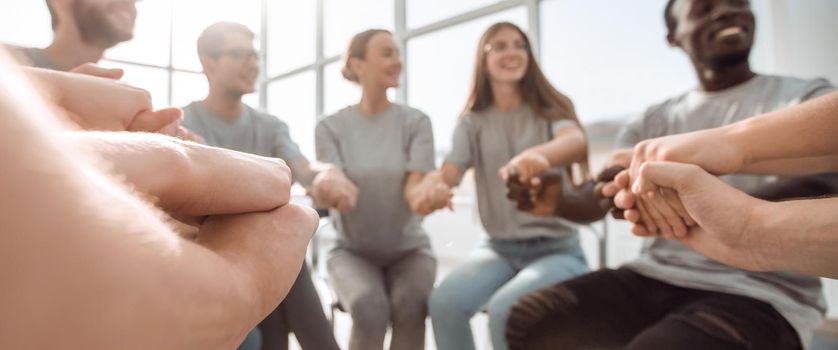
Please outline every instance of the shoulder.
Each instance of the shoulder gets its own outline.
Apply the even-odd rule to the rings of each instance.
[[[406,124],[411,125],[422,124],[426,123],[430,124],[431,120],[425,113],[418,109],[408,106],[394,103],[392,107],[396,109],[396,114],[405,120]]]
[[[280,127],[285,129],[289,128],[288,127],[287,123],[280,119],[278,116],[270,114],[264,111],[251,107],[247,105],[243,105],[249,112],[253,121],[259,124],[264,125],[270,125],[276,127]]]
[[[204,113],[199,101],[194,101],[189,104],[185,106],[181,107],[181,109],[183,112],[183,119],[182,123],[186,125],[190,124],[197,119],[201,118]]]
[[[331,130],[336,128],[347,118],[356,113],[354,107],[355,106],[347,106],[336,112],[330,115],[326,116],[317,122],[316,129],[327,129]]]
[[[193,101],[187,105],[180,108],[182,109],[184,113],[184,117],[188,117],[186,116],[191,115],[199,114],[199,111],[201,107],[200,105],[200,101]]]
[[[687,98],[689,92],[685,92],[651,105],[629,120],[629,124],[654,124],[663,123],[672,116],[676,106],[683,104]]]
[[[778,95],[785,99],[798,99],[801,101],[811,98],[816,97],[835,90],[835,87],[827,80],[823,78],[804,79],[790,76],[762,75],[761,78],[765,80],[764,84],[768,86],[773,87]]]

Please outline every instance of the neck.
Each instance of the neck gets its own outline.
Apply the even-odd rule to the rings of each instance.
[[[242,95],[228,92],[211,86],[209,94],[202,102],[203,106],[211,112],[218,116],[228,120],[233,120],[239,118],[243,107],[241,101]]]
[[[505,83],[498,83],[492,82],[491,84],[493,99],[493,103],[496,108],[501,111],[513,111],[519,108],[523,102],[523,100],[518,88],[517,84]]]
[[[68,71],[81,65],[87,63],[96,63],[102,58],[105,51],[105,48],[89,44],[83,41],[77,30],[64,27],[56,28],[55,37],[51,45],[45,49],[45,53],[57,68],[63,71]],[[67,22],[67,26],[75,25]]]
[[[364,86],[363,88],[362,97],[359,106],[360,111],[368,115],[376,115],[381,113],[388,109],[391,104],[387,96],[385,87],[380,87]]]
[[[723,90],[744,83],[756,75],[750,68],[748,61],[746,59],[744,62],[734,65],[723,67],[710,67],[706,65],[696,64],[695,66],[701,87],[705,91],[711,92]]]

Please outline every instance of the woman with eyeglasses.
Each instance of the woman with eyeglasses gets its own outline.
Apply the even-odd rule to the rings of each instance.
[[[588,267],[575,230],[554,217],[539,217],[517,210],[515,204],[507,198],[507,182],[512,175],[525,184],[554,167],[568,166],[574,163],[586,164],[587,150],[586,137],[576,117],[572,102],[549,83],[534,59],[527,36],[514,24],[503,22],[492,26],[484,33],[479,42],[471,93],[454,133],[452,149],[437,176],[432,174],[431,179],[440,179],[444,186],[457,186],[468,168],[474,170],[479,215],[489,238],[474,249],[464,263],[450,272],[433,292],[430,301],[430,311],[437,347],[441,350],[466,350],[475,348],[469,321],[482,308],[488,312],[492,345],[495,350],[507,350],[505,329],[509,310],[514,302],[527,293],[588,272]],[[441,208],[440,203],[430,203],[432,209]]]
[[[430,211],[417,205],[431,195],[448,199],[451,195],[447,187],[429,188],[426,174],[435,169],[433,137],[430,119],[419,110],[390,102],[387,96],[387,89],[398,86],[402,66],[398,47],[389,31],[373,29],[357,34],[351,41],[345,56],[344,78],[361,85],[362,97],[359,103],[345,108],[319,122],[316,128],[315,139],[318,160],[332,164],[343,170],[343,175],[315,180],[314,187],[320,198],[328,198],[334,184],[350,181],[357,189],[357,201],[334,201],[326,205],[339,211],[335,223],[339,233],[337,247],[330,252],[327,260],[329,281],[336,292],[339,302],[351,315],[353,322],[349,345],[349,350],[367,350],[382,349],[388,324],[392,326],[391,349],[424,349],[427,302],[435,280],[436,260],[431,250],[428,237],[422,228],[420,215]]]

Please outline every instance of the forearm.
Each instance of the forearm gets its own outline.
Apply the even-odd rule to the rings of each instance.
[[[838,209],[838,198],[767,203],[755,209],[754,219],[749,221],[754,225],[751,246],[758,255],[764,270],[789,271],[832,278],[838,278],[838,263],[835,258],[838,254],[838,221],[835,214]]]
[[[460,183],[464,174],[459,167],[453,164],[445,162],[442,166],[438,171],[442,179],[448,186],[452,188],[458,186]]]
[[[575,162],[584,161],[587,154],[587,145],[585,135],[578,129],[569,129],[548,142],[534,146],[523,152],[531,152],[539,154],[545,157],[549,162],[551,166],[562,166],[569,165]]]
[[[832,155],[813,157],[768,160],[759,162],[746,164],[740,172],[749,174],[786,175],[795,175],[795,176],[816,174],[826,172],[838,171],[838,154]]]
[[[305,187],[311,186],[314,179],[319,173],[337,168],[333,164],[318,162],[311,162],[304,157],[299,159],[293,160],[288,163],[293,175],[293,179]]]
[[[747,163],[756,163],[773,159],[796,158],[831,155],[838,153],[838,144],[835,140],[835,136],[838,131],[838,91],[798,105],[733,124],[722,129],[738,146],[745,150]]]
[[[412,209],[414,206],[413,204],[418,202],[423,194],[422,190],[424,186],[423,182],[428,175],[418,172],[410,172],[407,176],[405,183],[404,193],[405,199]]]

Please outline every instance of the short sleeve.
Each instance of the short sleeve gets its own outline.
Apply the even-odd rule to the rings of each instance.
[[[561,131],[565,129],[574,127],[579,128],[578,124],[572,120],[568,119],[563,119],[551,122],[550,125],[552,135],[558,135]]]
[[[823,96],[836,91],[836,89],[827,79],[820,78],[809,81],[803,93],[800,98],[800,102],[802,102],[819,97]]]
[[[334,130],[327,124],[327,120],[322,120],[317,125],[315,129],[315,147],[317,160],[321,162],[329,163],[340,168],[344,168],[344,162],[341,155],[338,138]]]
[[[475,137],[475,131],[472,123],[466,117],[462,117],[455,128],[452,139],[452,148],[449,154],[446,158],[445,162],[456,165],[462,172],[472,167],[474,160],[474,145],[472,141]]]
[[[435,157],[433,133],[431,122],[428,116],[423,114],[410,126],[409,135],[407,170],[425,173],[435,169]]]
[[[645,114],[641,114],[636,116],[621,127],[616,137],[615,148],[618,149],[633,148],[636,144],[645,139],[645,130],[644,126]]]

